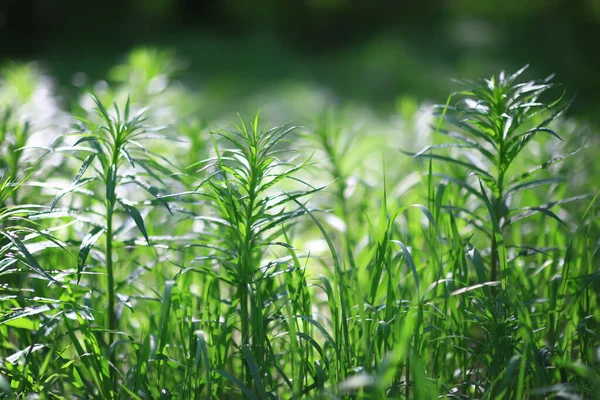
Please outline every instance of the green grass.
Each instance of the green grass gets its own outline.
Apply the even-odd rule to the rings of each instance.
[[[323,398],[500,399],[594,398],[600,389],[600,308],[597,132],[581,135],[587,128],[561,116],[569,104],[567,91],[551,79],[526,81],[524,71],[456,85],[457,91],[430,113],[407,98],[398,99],[398,114],[386,118],[353,105],[325,109],[301,126],[268,124],[281,119],[276,108],[229,123],[206,121],[192,111],[194,95],[172,80],[176,64],[166,52],[139,50],[112,72],[114,84],[78,98],[63,112],[44,79],[34,67],[13,65],[3,72],[0,87],[0,304],[0,398],[85,399]],[[310,93],[292,90],[297,105],[314,100]],[[38,111],[52,103],[51,115]]]

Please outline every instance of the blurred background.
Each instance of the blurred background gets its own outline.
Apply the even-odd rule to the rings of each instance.
[[[479,78],[504,70],[513,71],[529,63],[528,77],[538,78],[554,73],[577,98],[570,112],[579,118],[598,124],[600,117],[596,111],[600,103],[600,0],[422,0],[418,1],[380,0],[296,0],[292,1],[258,0],[105,0],[101,2],[74,0],[0,0],[0,64],[35,60],[44,72],[55,79],[56,93],[67,103],[82,86],[92,88],[100,82],[125,79],[114,66],[123,63],[133,49],[146,46],[168,51],[178,59],[171,72],[186,89],[202,94],[202,100],[189,107],[209,118],[236,107],[242,111],[278,97],[282,87],[286,96],[314,88],[331,102],[360,104],[385,115],[399,108],[399,99],[412,98],[417,105],[424,101],[443,102],[452,88],[451,78]],[[298,102],[311,102],[310,97],[298,96]]]

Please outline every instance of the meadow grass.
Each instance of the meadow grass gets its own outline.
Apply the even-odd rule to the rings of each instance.
[[[457,83],[457,90],[431,114],[419,109],[411,99],[400,99],[398,120],[386,120],[349,106],[324,110],[303,126],[269,124],[261,113],[227,123],[205,121],[188,113],[193,94],[172,83],[175,63],[167,52],[137,49],[125,63],[113,69],[114,87],[97,86],[95,95],[85,93],[68,109],[40,119],[39,97],[49,92],[38,70],[29,65],[13,66],[3,72],[0,88],[0,345],[0,398],[84,399],[325,398],[338,399],[431,398],[502,399],[595,398],[600,393],[599,254],[597,132],[582,139],[583,126],[563,117],[570,103],[567,91],[550,78],[527,81],[525,68],[511,75],[501,73],[484,80]]]

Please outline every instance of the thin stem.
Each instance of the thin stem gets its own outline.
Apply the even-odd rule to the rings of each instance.
[[[245,263],[244,268],[245,275],[242,283],[244,286],[244,291],[243,291],[246,309],[245,310],[245,316],[243,319],[243,325],[245,322],[246,328],[246,345],[248,344],[250,334],[248,325],[249,325],[248,297],[249,293],[248,290],[253,273],[252,246],[253,248],[252,216],[254,212],[254,205],[256,198],[255,188],[259,185],[258,184],[256,176],[253,172],[250,187],[249,200],[245,224],[246,224],[246,230],[244,240]],[[262,352],[258,351],[258,346],[260,346],[263,338],[259,338],[253,335],[252,346],[253,352],[260,366],[262,363]],[[251,375],[248,368],[246,371],[246,379],[248,380],[248,384],[251,384]]]
[[[495,106],[496,112],[496,121],[500,121],[499,125],[495,124],[496,130],[495,134],[498,142],[498,150],[497,169],[498,175],[496,183],[498,192],[497,193],[496,198],[492,206],[499,224],[501,217],[501,207],[503,203],[503,187],[505,168],[506,168],[505,161],[505,144],[504,131],[506,123],[504,119],[499,117],[505,113],[501,96]],[[498,246],[495,234],[492,234],[491,253],[491,281],[495,281],[499,278],[498,269]]]
[[[494,212],[498,221],[499,225],[499,229],[502,230],[500,224],[501,219],[504,217],[503,209],[504,197],[503,189],[504,183],[504,172],[500,172],[497,183],[498,190],[498,194],[496,199],[493,204]],[[491,280],[495,281],[502,278],[502,271],[498,271],[498,247],[495,235],[492,235],[492,259]]]
[[[115,192],[119,159],[119,143],[115,143],[115,148],[112,153],[111,164],[106,174],[106,183],[111,182],[112,191],[106,193],[106,253],[105,255],[106,261],[108,296],[108,319],[109,341],[109,346],[114,342],[115,336],[115,332],[118,327],[118,322],[115,310],[115,293],[114,276],[112,252],[113,230],[113,217],[115,205]],[[109,370],[114,392],[117,393],[117,388],[116,359],[114,350],[111,354],[109,361],[112,366]]]
[[[113,234],[112,221],[114,204],[111,199],[107,201],[106,226],[106,248],[105,252],[107,276],[108,296],[108,319],[109,341],[109,346],[114,342],[115,332],[117,328],[117,321],[115,313],[115,299],[114,278],[112,252],[112,242]],[[117,384],[116,379],[116,375],[113,368],[109,368],[110,373],[110,377],[113,383],[113,389],[116,391]],[[116,368],[114,351],[112,351],[110,359],[110,363]]]
[[[497,242],[495,236],[496,235],[492,235],[491,254],[492,259],[491,260],[491,281],[496,281],[498,276],[498,253]]]
[[[248,201],[246,211],[244,238],[240,255],[240,262],[241,274],[238,292],[240,297],[240,308],[242,343],[242,347],[251,345],[250,338],[251,334],[250,329],[250,316],[248,300],[249,294],[249,287],[253,272],[252,253],[252,218],[254,205],[256,194],[255,189],[258,184],[258,178],[255,172],[257,168],[256,161],[253,156],[250,160],[251,172],[248,189]],[[251,387],[252,383],[252,376],[248,365],[244,362],[243,374],[244,380],[247,386]],[[252,337],[252,347],[255,348],[258,337]],[[260,363],[260,359],[256,360]]]
[[[15,151],[15,148],[8,150],[12,153],[10,158],[11,162],[9,176],[10,181],[17,182],[17,177],[19,169],[19,159],[20,161],[19,153]],[[14,206],[18,206],[18,194],[16,189],[11,192],[11,199]]]

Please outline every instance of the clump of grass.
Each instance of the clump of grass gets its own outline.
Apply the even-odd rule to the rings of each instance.
[[[14,193],[23,181],[17,182],[8,177],[0,176],[0,222],[1,234],[3,238],[1,250],[3,257],[2,270],[6,269],[10,267],[17,261],[21,261],[35,272],[40,274],[53,282],[52,277],[46,273],[44,269],[40,267],[23,242],[20,236],[26,233],[35,234],[39,234],[39,231],[33,227],[27,225],[27,215],[33,211],[34,206],[22,206],[18,205],[10,206],[6,205],[7,199],[14,196]]]
[[[553,99],[548,97],[557,86],[550,77],[545,80],[518,82],[526,67],[509,76],[503,73],[479,83],[462,82],[463,89],[451,96],[441,109],[440,124],[436,131],[453,141],[427,147],[413,156],[429,160],[430,204],[447,210],[450,214],[450,236],[458,247],[467,246],[456,254],[462,270],[457,274],[468,281],[470,274],[465,263],[469,259],[476,271],[475,285],[454,291],[461,294],[474,289],[482,289],[485,297],[478,299],[479,305],[470,311],[484,333],[480,338],[485,340],[478,352],[491,352],[492,358],[481,362],[490,380],[475,387],[487,396],[511,395],[520,398],[527,391],[521,385],[530,378],[534,385],[546,385],[551,378],[539,360],[543,349],[560,347],[557,335],[567,334],[569,328],[559,333],[554,331],[555,321],[528,310],[528,305],[537,302],[535,285],[526,271],[537,274],[550,264],[563,281],[570,280],[568,270],[560,267],[559,254],[563,253],[566,266],[574,251],[584,251],[583,246],[576,250],[573,246],[574,229],[579,223],[565,212],[564,205],[584,199],[585,195],[549,199],[553,192],[562,195],[559,186],[566,178],[553,173],[553,167],[578,153],[579,149],[566,154],[542,159],[538,165],[531,165],[531,153],[527,151],[528,145],[540,141],[540,135],[546,135],[554,140],[561,141],[559,134],[552,129],[552,123],[565,112],[570,103],[563,100],[565,92]],[[539,224],[555,231],[555,236],[529,237],[520,222],[537,216]],[[518,385],[509,385],[510,368],[514,368],[515,356],[521,361]],[[433,160],[450,165],[456,172],[452,174],[434,172]],[[552,306],[557,308],[556,297],[571,296],[564,291],[560,293],[551,290],[547,293],[552,299]],[[542,336],[535,326],[541,326],[554,332],[540,342]],[[459,233],[459,221],[471,233],[467,238]],[[537,277],[538,283],[552,280],[551,274]],[[540,264],[524,263],[523,258],[533,256]],[[439,178],[442,182],[437,192],[430,183]],[[456,195],[448,193],[447,184],[457,187]],[[459,150],[447,155],[438,152],[443,149]],[[548,313],[565,312],[551,307]],[[530,363],[528,373],[524,370],[526,362]],[[537,203],[541,197],[545,200],[542,204]]]
[[[51,151],[65,157],[48,182],[40,170],[5,164],[0,189],[0,383],[0,397],[39,395],[49,398],[140,399],[239,398],[479,398],[592,397],[600,388],[596,355],[598,346],[597,195],[586,199],[592,178],[577,175],[585,184],[580,193],[571,193],[561,176],[584,151],[553,155],[548,145],[567,138],[557,121],[568,105],[551,80],[519,82],[525,71],[464,85],[440,109],[436,142],[412,156],[426,162],[422,180],[403,160],[388,157],[372,164],[376,143],[389,143],[388,132],[346,133],[357,124],[346,114],[323,113],[300,138],[293,126],[261,126],[258,115],[250,122],[240,119],[233,129],[206,131],[207,124],[176,124],[159,136],[154,110],[134,113],[132,102],[109,109],[94,96],[95,111],[79,119],[77,133],[60,136]],[[172,72],[167,55],[143,51],[122,68],[123,75],[152,79]],[[28,184],[44,195],[12,197],[24,174],[33,175]],[[324,160],[297,160],[298,141]],[[187,149],[170,141],[175,127],[188,139]],[[170,101],[161,90],[144,99],[156,104]],[[315,180],[331,182],[326,188],[310,186],[316,172]],[[366,124],[360,132],[381,128]],[[185,171],[175,169],[193,160]]]
[[[59,296],[63,285],[55,273],[40,265],[39,254],[45,249],[53,247],[66,247],[49,230],[35,220],[35,216],[43,211],[43,207],[35,205],[7,205],[7,199],[12,197],[24,180],[16,182],[0,174],[0,275],[2,279],[0,302],[2,306],[0,314],[0,335],[4,350],[13,353],[1,359],[0,388],[8,396],[42,390],[40,379],[48,367],[38,368],[41,361],[34,353],[46,345],[39,344],[45,334],[55,327],[55,318],[60,316],[64,311],[65,302]],[[7,372],[11,378],[10,383],[3,377]],[[48,297],[37,296],[41,291],[45,291]]]

